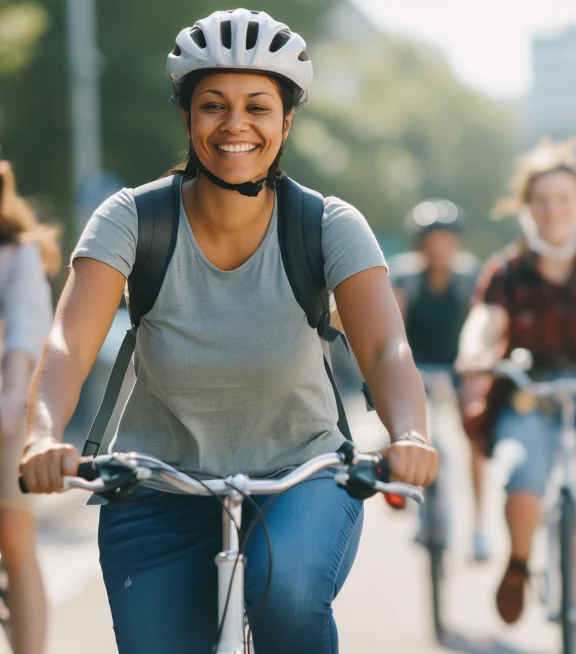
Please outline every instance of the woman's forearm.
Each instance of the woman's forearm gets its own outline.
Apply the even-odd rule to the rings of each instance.
[[[426,412],[426,399],[423,384],[413,359],[411,351],[405,340],[397,343],[390,343],[364,372],[365,379],[371,390],[376,410],[379,417],[388,431],[392,440],[405,433],[414,431],[427,439]]]
[[[30,394],[27,419],[27,443],[46,437],[62,440],[64,431],[76,408],[86,375],[81,366],[78,359],[61,343],[56,343],[53,338],[49,338],[39,365],[33,378]]]

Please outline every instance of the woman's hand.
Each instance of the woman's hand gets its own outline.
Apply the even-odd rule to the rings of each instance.
[[[390,481],[398,481],[417,486],[427,486],[433,483],[437,475],[440,462],[439,453],[433,447],[408,440],[397,440],[381,453],[387,457],[390,469]]]
[[[75,476],[77,473],[80,456],[76,448],[70,444],[63,443],[53,438],[44,436],[34,440],[30,440],[26,447],[20,465],[20,473],[23,477],[29,491],[33,493],[51,493],[63,489],[63,476]]]

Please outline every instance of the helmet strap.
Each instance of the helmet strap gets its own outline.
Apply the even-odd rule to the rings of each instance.
[[[223,180],[210,171],[198,160],[198,176],[201,173],[210,181],[217,186],[226,190],[234,190],[247,197],[257,197],[265,184],[269,183],[273,188],[279,179],[285,178],[285,174],[276,170],[284,149],[284,141],[283,141],[278,153],[269,169],[268,175],[254,182],[251,181],[239,184],[231,184]]]

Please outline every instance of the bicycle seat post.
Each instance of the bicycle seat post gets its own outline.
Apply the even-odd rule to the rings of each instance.
[[[239,531],[241,527],[243,495],[237,491],[233,490],[224,498],[223,519],[223,550],[217,556],[215,560],[218,570],[218,604],[219,624],[222,625],[220,641],[215,654],[244,654],[244,557],[239,551],[240,544]],[[234,478],[234,485],[242,487],[241,480]]]

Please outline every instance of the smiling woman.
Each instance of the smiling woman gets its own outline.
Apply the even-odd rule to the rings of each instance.
[[[351,344],[373,396],[377,411],[394,441],[387,451],[393,479],[417,485],[430,484],[438,467],[438,454],[426,444],[425,398],[390,285],[385,259],[365,218],[347,202],[303,189],[279,171],[279,162],[297,107],[304,105],[313,74],[303,38],[264,13],[241,9],[217,12],[180,32],[167,67],[190,146],[187,161],[172,173],[164,188],[177,189],[174,248],[153,307],[142,316],[137,332],[135,356],[136,381],[122,416],[114,446],[121,451],[142,450],[181,469],[225,477],[238,473],[259,477],[279,474],[316,456],[335,452],[346,441],[320,335],[330,324],[329,296],[333,293]],[[186,652],[209,654],[218,638],[218,578],[214,561],[222,535],[221,507],[209,499],[169,495],[147,490],[125,504],[102,507],[100,525],[100,557],[120,654]],[[274,572],[269,589],[265,531],[253,529],[245,571],[246,609],[257,653],[337,654],[338,638],[331,605],[348,574],[356,554],[362,526],[362,503],[337,487],[332,479],[326,478],[287,491],[265,514],[274,549]],[[73,255],[72,269],[32,393],[27,445],[21,468],[26,484],[33,492],[49,492],[62,486],[62,475],[76,473],[79,453],[61,442],[62,433],[120,301],[141,250],[135,190],[123,189],[95,211]],[[313,245],[319,266],[307,271],[321,281],[322,319],[314,325],[298,299],[284,263],[287,232],[298,245],[303,269],[310,261],[307,246]],[[157,202],[158,183],[136,192]],[[285,203],[288,188],[300,202]],[[217,652],[241,651],[223,645]],[[316,209],[304,212],[304,199]],[[126,593],[126,577],[133,582]]]

